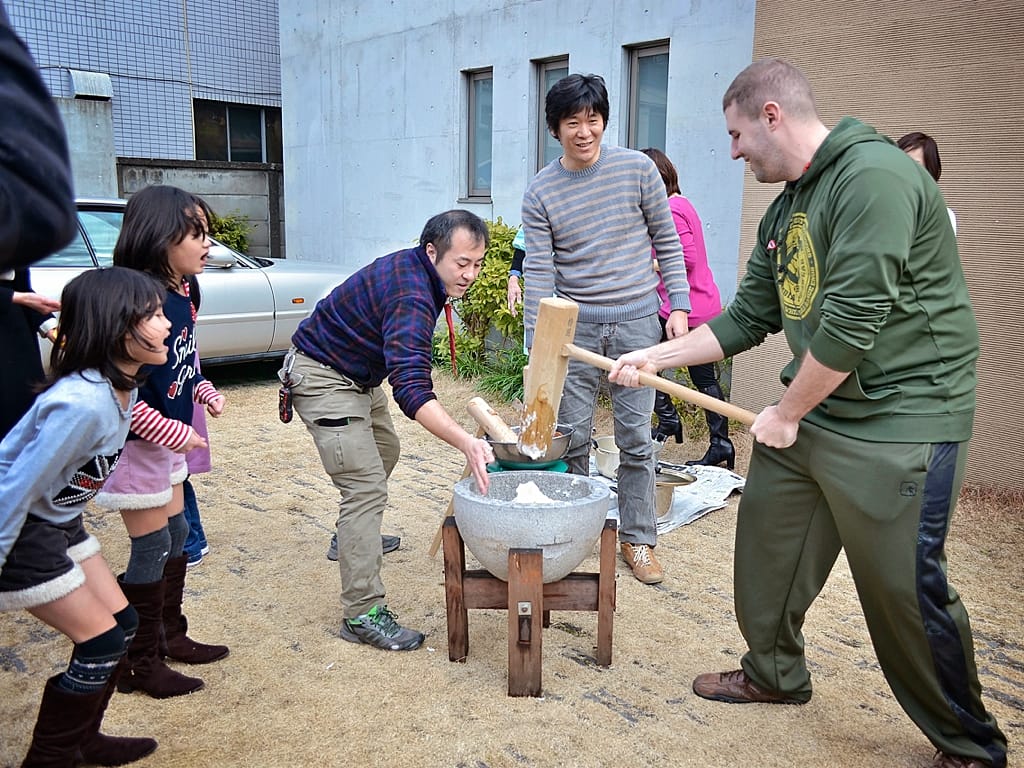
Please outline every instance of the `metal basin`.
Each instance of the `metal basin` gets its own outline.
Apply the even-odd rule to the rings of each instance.
[[[584,476],[544,471],[508,471],[491,475],[487,496],[479,495],[474,478],[467,478],[457,483],[454,489],[454,513],[461,536],[473,555],[490,573],[502,580],[508,580],[508,551],[512,548],[539,548],[543,550],[543,583],[560,580],[571,572],[591,551],[602,530],[609,503],[609,490],[605,484]],[[531,480],[551,502],[515,502],[519,487]]]
[[[492,447],[497,461],[502,464],[512,464],[518,467],[531,464],[550,464],[564,457],[568,450],[570,438],[573,432],[573,426],[566,424],[556,424],[554,433],[548,451],[542,456],[534,459],[522,453],[518,447],[518,443],[496,442],[488,436],[484,437]],[[522,430],[518,425],[510,428],[518,436]]]
[[[655,509],[657,517],[662,517],[671,509],[675,488],[692,483],[696,480],[694,474],[661,468],[655,475]]]

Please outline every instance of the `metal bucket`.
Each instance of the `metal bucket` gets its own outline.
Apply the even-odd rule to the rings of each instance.
[[[619,450],[615,443],[615,436],[604,436],[595,438],[591,441],[595,451],[595,462],[599,473],[606,478],[613,480],[617,480],[617,471],[619,464]],[[660,455],[665,443],[657,440],[652,440],[652,450],[655,462],[659,460]]]
[[[610,492],[604,483],[579,475],[538,471],[509,471],[490,475],[490,486],[486,496],[479,494],[473,477],[457,482],[454,489],[454,513],[462,539],[479,562],[492,574],[502,580],[508,580],[508,551],[513,548],[539,548],[543,550],[543,583],[560,580],[571,572],[591,551],[602,530],[608,509]],[[551,502],[515,502],[519,487],[532,481]]]

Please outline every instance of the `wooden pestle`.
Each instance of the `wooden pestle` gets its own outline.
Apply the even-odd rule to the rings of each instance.
[[[467,409],[477,423],[494,442],[505,443],[517,443],[518,437],[493,408],[482,397],[474,397],[468,402]]]

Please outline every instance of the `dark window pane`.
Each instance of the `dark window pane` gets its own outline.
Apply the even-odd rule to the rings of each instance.
[[[195,130],[196,152],[196,160],[213,160],[228,161],[227,131],[225,107],[223,103],[196,99],[193,106]]]
[[[282,163],[283,159],[281,117],[281,112],[279,108],[264,108],[264,112],[266,124],[266,162],[273,163]]]
[[[263,150],[261,118],[261,110],[257,108],[230,106],[228,110],[230,146],[230,160],[234,162],[263,162]]]
[[[654,147],[665,151],[666,141],[667,94],[669,56],[665,53],[639,57],[637,82],[638,86],[637,103],[637,129],[636,148]]]
[[[471,105],[473,111],[471,115],[471,177],[470,194],[474,196],[486,196],[490,194],[491,186],[492,132],[492,102],[493,80],[489,74],[476,77],[472,83]]]
[[[548,130],[545,113],[545,100],[548,90],[559,80],[568,75],[568,66],[549,68],[544,73],[544,87],[539,106],[540,139],[543,147],[542,167],[562,156],[563,149],[558,139],[554,138]]]

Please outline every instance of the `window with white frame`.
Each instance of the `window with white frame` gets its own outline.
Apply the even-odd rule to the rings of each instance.
[[[628,134],[627,144],[630,148],[639,149],[649,147],[665,150],[669,60],[669,43],[637,47],[630,49]]]
[[[492,172],[492,128],[493,106],[493,70],[489,69],[467,73],[469,94],[468,137],[468,197],[490,197]]]
[[[562,155],[562,145],[549,132],[546,120],[545,106],[547,93],[557,81],[568,75],[569,60],[567,56],[559,58],[536,62],[538,87],[538,100],[537,104],[538,124],[538,153],[536,171]]]
[[[193,103],[196,159],[236,162],[282,163],[281,108],[238,104],[209,100],[195,99]]]

